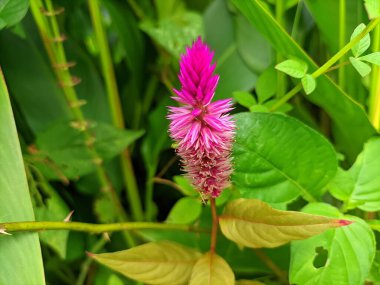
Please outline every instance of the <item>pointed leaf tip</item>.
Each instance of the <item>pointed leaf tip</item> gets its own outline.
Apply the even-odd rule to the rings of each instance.
[[[348,220],[344,220],[343,219],[339,220],[335,220],[334,222],[337,226],[338,227],[347,226],[353,223],[353,221]]]

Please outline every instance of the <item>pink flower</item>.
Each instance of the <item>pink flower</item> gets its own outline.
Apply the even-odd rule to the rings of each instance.
[[[232,110],[232,100],[228,99],[211,102],[220,76],[214,74],[216,65],[212,64],[213,52],[199,38],[191,47],[186,49],[186,53],[181,55],[179,79],[182,85],[181,90],[174,90],[177,96],[172,98],[180,103],[181,107],[169,107],[170,135],[178,145],[177,150],[182,162],[184,170],[195,188],[200,192],[201,196],[205,199],[218,197],[223,189],[228,187],[232,170],[231,161],[231,152],[235,125],[228,112]]]

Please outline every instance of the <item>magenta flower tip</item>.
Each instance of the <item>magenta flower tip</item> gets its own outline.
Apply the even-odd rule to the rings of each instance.
[[[219,79],[219,75],[214,74],[216,64],[212,64],[213,52],[199,37],[190,48],[186,48],[186,52],[180,57],[180,71],[178,77],[182,86],[181,90],[173,90],[176,96],[172,98],[182,104],[180,107],[169,107],[168,119],[171,121],[169,129],[171,137],[178,145],[177,151],[181,159],[183,166],[194,187],[198,190],[205,199],[218,197],[223,189],[228,186],[232,170],[231,161],[231,152],[235,126],[234,122],[228,112],[232,110],[232,100],[228,99],[212,102]]]

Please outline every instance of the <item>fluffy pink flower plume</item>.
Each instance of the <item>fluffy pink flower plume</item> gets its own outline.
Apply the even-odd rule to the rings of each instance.
[[[171,138],[178,144],[177,151],[181,159],[184,170],[195,188],[200,192],[201,196],[205,199],[218,197],[223,189],[229,185],[230,177],[232,171],[231,162],[231,152],[235,125],[228,112],[232,110],[232,100],[228,99],[212,102],[219,78],[214,72],[216,65],[212,63],[214,53],[209,48],[199,37],[192,47],[186,49],[186,53],[181,55],[179,79],[182,85],[181,90],[174,90],[177,96],[172,98],[180,103],[181,107],[169,107],[170,113],[167,117],[171,120],[169,129]]]

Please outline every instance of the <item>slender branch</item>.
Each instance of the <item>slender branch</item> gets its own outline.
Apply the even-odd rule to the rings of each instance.
[[[166,185],[171,187],[181,192],[182,193],[186,193],[186,191],[181,187],[177,184],[172,181],[171,180],[158,177],[154,177],[153,180],[153,182],[160,184]]]
[[[89,0],[88,3],[97,42],[99,46],[102,69],[103,76],[105,80],[111,113],[114,126],[123,129],[125,128],[123,114],[113,65],[107,40],[105,31],[102,23],[102,19],[98,0]],[[126,186],[129,203],[134,220],[143,220],[143,214],[141,202],[132,163],[128,149],[125,149],[121,157],[121,164],[124,182]]]
[[[212,215],[212,225],[211,236],[210,247],[210,251],[211,253],[215,253],[217,239],[218,223],[218,218],[216,210],[215,198],[211,198],[210,200],[210,204]]]
[[[339,0],[339,48],[341,49],[344,47],[346,30],[346,0]],[[346,69],[343,68],[339,69],[338,77],[338,81],[340,86],[344,91],[345,87],[345,70]],[[344,56],[342,56],[339,61],[340,65],[341,64],[345,61]]]
[[[286,273],[273,262],[265,253],[265,252],[259,249],[253,249],[255,253],[266,266],[273,271],[273,273],[277,276],[281,283],[285,284],[289,284],[288,280],[286,276]]]
[[[39,221],[37,222],[20,222],[0,223],[0,232],[2,231],[8,233],[30,231],[60,230],[66,230],[84,232],[93,233],[97,233],[121,231],[126,231],[146,229],[167,230],[173,230],[195,232],[209,232],[205,229],[195,228],[191,226],[185,225],[145,222],[129,222],[121,223],[101,224],[97,224],[78,222],[66,222],[44,221]]]
[[[313,73],[311,74],[313,78],[317,78],[323,74],[324,74],[341,58],[356,44],[367,34],[375,28],[380,21],[380,17],[379,17],[370,21],[370,22],[362,32],[348,43],[332,57],[324,64],[320,67]],[[300,82],[292,89],[286,94],[277,101],[270,109],[271,112],[276,110],[285,103],[298,93],[298,92],[302,90],[302,86]]]

